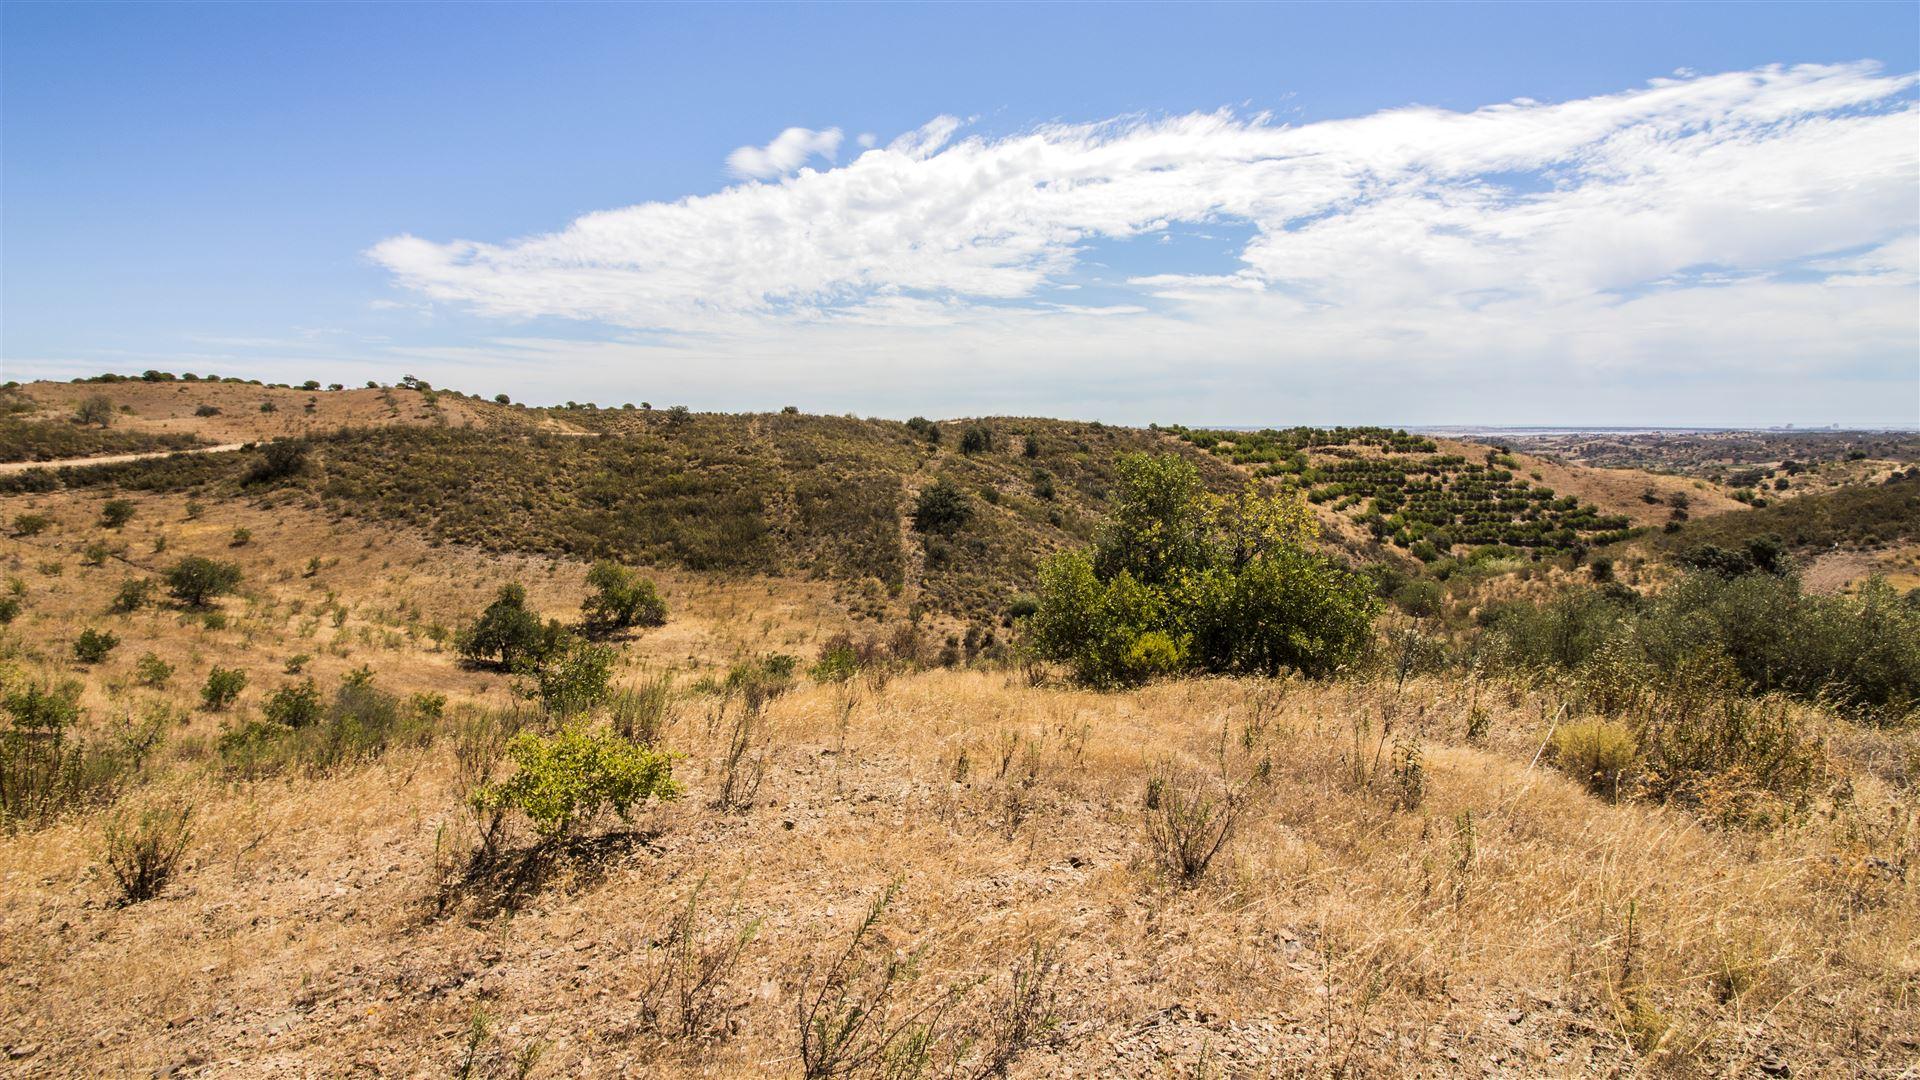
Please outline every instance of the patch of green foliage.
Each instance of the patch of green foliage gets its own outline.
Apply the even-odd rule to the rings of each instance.
[[[195,608],[206,607],[213,599],[236,590],[242,578],[242,571],[238,565],[214,560],[199,556],[186,556],[166,572],[165,578],[170,594],[183,605]]]
[[[286,687],[270,696],[263,710],[264,718],[248,721],[224,731],[218,743],[222,761],[231,774],[254,777],[297,771],[312,775],[374,759],[396,745],[424,745],[431,739],[445,704],[435,695],[416,695],[407,703],[373,685],[371,673],[363,668],[345,677],[329,701],[323,702],[312,679]]]
[[[474,807],[484,813],[515,812],[523,816],[544,842],[559,841],[610,809],[623,820],[648,799],[667,800],[677,798],[682,790],[672,775],[672,756],[612,734],[570,725],[551,736],[523,731],[507,745],[507,755],[518,768],[506,780],[482,786],[472,796]]]
[[[1523,666],[1585,670],[1603,659],[1629,658],[1644,670],[1672,672],[1704,663],[1722,664],[1751,692],[1779,691],[1868,720],[1893,723],[1911,716],[1920,705],[1920,607],[1875,578],[1855,595],[1822,596],[1805,593],[1796,575],[1752,572],[1731,577],[1701,569],[1650,599],[1618,587],[1572,590],[1545,604],[1513,603],[1488,614],[1501,657]]]
[[[1092,549],[1065,553],[1051,559],[1042,571],[1037,611],[1027,623],[1031,644],[1042,658],[1067,663],[1079,679],[1095,686],[1126,685],[1182,670],[1263,675],[1294,668],[1315,677],[1328,674],[1362,657],[1371,639],[1372,618],[1379,607],[1366,580],[1309,550],[1313,520],[1296,495],[1266,493],[1255,484],[1230,497],[1209,493],[1192,464],[1174,455],[1122,457],[1115,509]]]
[[[595,591],[583,602],[583,619],[590,629],[606,630],[623,629],[638,626],[658,627],[666,623],[668,608],[651,581],[632,570],[612,561],[600,561],[587,573],[586,584]]]
[[[34,420],[8,414],[0,414],[0,462],[44,461],[119,454],[185,450],[205,444],[204,440],[185,433],[155,433],[80,424],[70,420]]]

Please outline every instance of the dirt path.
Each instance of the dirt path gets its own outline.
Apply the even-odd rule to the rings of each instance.
[[[33,461],[0,463],[0,475],[23,472],[32,469],[54,469],[73,466],[112,464],[167,457],[177,454],[202,454],[236,451],[248,444],[238,442],[186,449],[134,453],[41,461]]]

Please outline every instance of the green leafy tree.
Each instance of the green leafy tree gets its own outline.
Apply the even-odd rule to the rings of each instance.
[[[204,607],[214,598],[235,591],[242,578],[241,568],[236,564],[221,562],[200,556],[186,556],[175,564],[164,576],[170,593],[176,600],[190,607]]]
[[[537,614],[527,607],[525,588],[517,583],[510,583],[499,588],[494,600],[474,623],[456,634],[456,651],[471,663],[489,664],[511,669],[544,656],[555,647],[563,633],[557,622],[543,623]]]
[[[586,578],[587,584],[596,591],[582,603],[584,618],[588,626],[597,629],[622,629],[637,626],[661,626],[666,622],[667,608],[652,582],[630,569],[610,561],[602,561],[593,566]]]
[[[1310,551],[1314,521],[1294,490],[1271,495],[1254,486],[1225,497],[1208,492],[1191,463],[1174,456],[1127,455],[1119,461],[1114,509],[1091,550],[1063,553],[1043,565],[1037,608],[1027,623],[1030,641],[1042,657],[1068,664],[1078,679],[1096,686],[1126,685],[1183,670],[1269,675],[1290,667],[1313,676],[1328,675],[1366,652],[1378,603],[1369,581]]]
[[[247,677],[243,671],[215,666],[210,671],[201,691],[202,701],[208,710],[216,712],[223,711],[234,703],[247,684]]]
[[[966,526],[973,516],[973,507],[965,494],[948,479],[943,478],[919,492],[911,518],[913,527],[917,532],[945,535],[952,535]]]

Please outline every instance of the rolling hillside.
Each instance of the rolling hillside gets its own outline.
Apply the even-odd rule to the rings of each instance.
[[[1086,542],[1109,511],[1117,455],[1142,448],[1185,455],[1221,491],[1263,467],[1158,431],[1018,417],[907,423],[804,415],[514,407],[418,389],[331,392],[165,382],[23,388],[53,426],[84,391],[111,397],[115,432],[164,430],[205,441],[294,436],[241,449],[0,475],[0,982],[0,1075],[118,1075],[806,1076],[808,1003],[843,992],[928,1048],[909,1076],[1829,1075],[1903,1077],[1915,1059],[1919,737],[1910,724],[1865,725],[1813,697],[1751,696],[1702,675],[1607,665],[1540,672],[1481,651],[1427,655],[1460,627],[1388,611],[1372,657],[1325,679],[1176,676],[1100,693],[1008,652],[1002,617],[1048,551]],[[1673,505],[1640,500],[1645,477],[1480,461],[1397,433],[1321,432],[1306,451],[1326,537],[1350,560],[1422,564],[1355,525],[1343,463],[1463,457],[1374,490],[1472,513],[1474,492],[1524,503],[1480,524],[1657,522]],[[490,827],[480,793],[541,766],[518,752],[582,729],[671,756],[674,796],[542,833],[525,821]],[[1907,480],[1832,500],[1718,514],[1628,540],[1634,550],[1776,532],[1813,545],[1909,535],[1915,503]],[[568,626],[605,685],[585,714],[555,712],[539,673],[464,659],[458,643],[505,590],[517,590],[534,625]],[[585,625],[593,559],[644,563],[666,621],[606,632]],[[1584,767],[1567,732],[1682,768],[1691,786],[1658,797]],[[168,820],[190,825],[166,877],[138,899],[120,884],[131,836],[162,836]],[[1543,600],[1578,578],[1602,608],[1616,603],[1545,545],[1502,580]],[[231,590],[195,600],[175,580],[192,559],[230,567]],[[919,495],[943,483],[965,514],[916,531]],[[1220,841],[1195,873],[1181,869],[1180,827]],[[1638,751],[1634,740],[1646,714],[1679,734]],[[1616,585],[1659,587],[1625,558]]]

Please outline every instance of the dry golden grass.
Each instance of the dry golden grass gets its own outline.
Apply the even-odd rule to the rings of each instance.
[[[1920,754],[1911,733],[1864,733],[1807,711],[1850,779],[1809,821],[1777,832],[1717,831],[1676,810],[1601,802],[1536,759],[1560,705],[1553,693],[1501,682],[1173,682],[1115,695],[1036,685],[1008,671],[939,671],[798,688],[768,706],[768,778],[744,813],[712,808],[725,732],[714,698],[682,692],[665,735],[687,794],[561,859],[543,885],[510,906],[481,884],[436,907],[451,858],[472,841],[448,739],[319,778],[225,781],[207,758],[221,718],[188,708],[209,665],[242,666],[252,677],[240,711],[254,709],[292,652],[307,652],[324,687],[362,663],[391,691],[441,690],[459,704],[508,704],[502,677],[460,669],[427,631],[472,615],[503,580],[525,581],[535,608],[563,618],[578,610],[582,565],[487,558],[288,505],[216,504],[189,521],[181,497],[135,497],[139,513],[119,534],[98,528],[98,497],[64,494],[3,499],[0,514],[43,511],[58,524],[32,540],[0,539],[0,563],[27,583],[27,607],[9,631],[18,671],[74,676],[69,641],[86,624],[114,628],[123,644],[86,678],[93,723],[152,695],[188,710],[140,798],[176,793],[200,808],[190,864],[157,900],[120,908],[102,868],[99,813],[0,837],[0,1068],[33,1076],[144,1074],[169,1068],[204,1075],[446,1075],[462,1058],[476,1008],[494,1023],[477,1057],[492,1076],[529,1043],[546,1047],[533,1075],[800,1075],[795,1009],[809,964],[830,954],[888,880],[903,887],[882,928],[889,948],[929,948],[914,995],[1008,968],[1038,940],[1057,949],[1062,1041],[1019,1058],[1017,1076],[1587,1075],[1595,1073],[1909,1075],[1920,1058],[1920,834],[1912,785]],[[674,666],[682,682],[760,651],[811,656],[845,621],[824,584],[659,573],[672,621],[625,644],[624,676]],[[719,1031],[696,1041],[659,1036],[640,1022],[647,949],[700,880],[712,931],[759,919],[759,931],[722,987]],[[1173,882],[1150,858],[1143,805],[1152,775],[1218,776],[1221,763],[1251,794],[1239,828],[1196,888]],[[248,582],[216,631],[167,609],[104,615],[121,577],[193,552],[242,562]],[[132,685],[132,664],[150,649],[180,668],[165,692]],[[1412,808],[1391,764],[1417,738],[1421,783]],[[78,550],[103,534],[126,546],[125,560],[85,567]],[[1488,719],[1484,738],[1465,739],[1474,709]]]
[[[232,382],[149,382],[135,381],[108,383],[35,382],[22,385],[19,393],[41,407],[33,419],[69,418],[83,399],[103,394],[116,409],[115,427],[131,430],[191,434],[217,444],[322,434],[346,428],[423,425],[484,428],[530,425],[561,432],[575,429],[545,413],[523,411],[441,392],[430,398],[409,389],[347,389],[342,391],[279,389]],[[195,415],[203,405],[221,410],[214,416]],[[261,412],[262,403],[272,403],[273,411]]]

